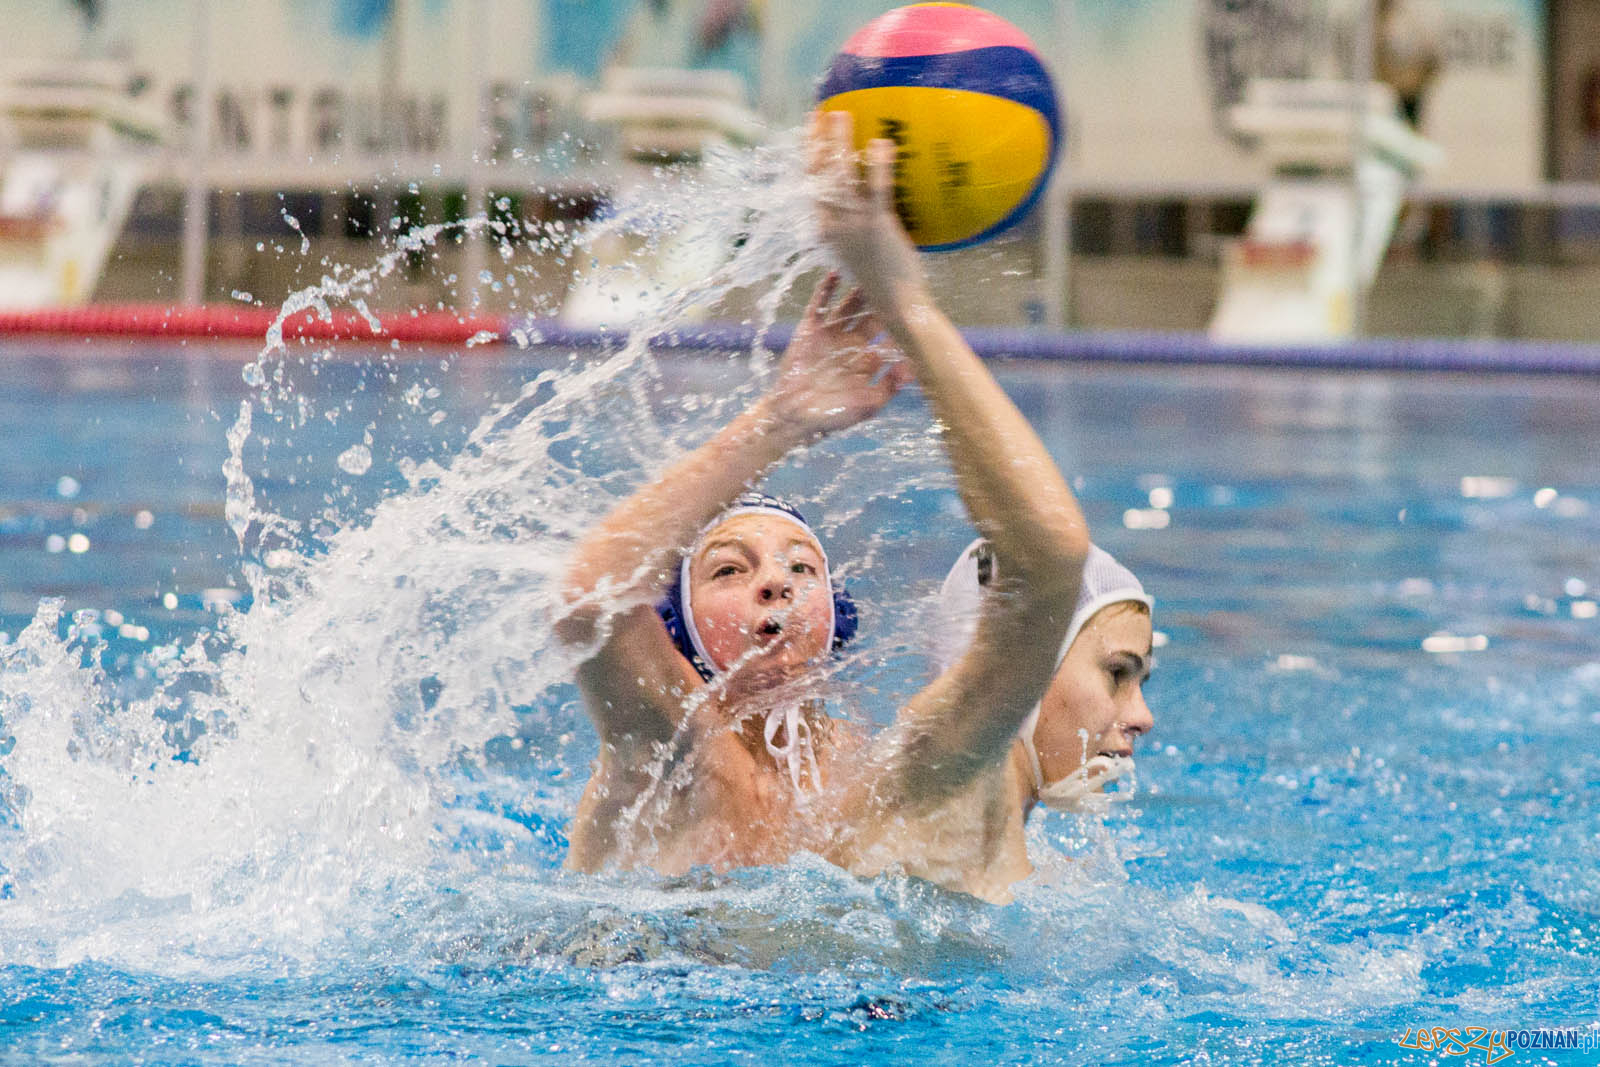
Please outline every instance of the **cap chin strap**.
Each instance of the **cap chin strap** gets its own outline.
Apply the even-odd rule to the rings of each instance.
[[[786,766],[796,793],[804,796],[806,789],[802,785],[802,764],[810,778],[812,791],[822,790],[822,779],[812,743],[812,730],[797,704],[792,703],[770,709],[766,714],[762,732],[766,748],[780,766]],[[774,739],[781,728],[785,734],[785,743],[779,746]]]
[[[1115,798],[1122,798],[1121,794],[1104,795],[1104,787],[1114,781],[1132,774],[1135,768],[1132,757],[1096,755],[1071,774],[1038,790],[1039,802],[1054,809],[1074,812],[1101,811]]]
[[[1028,760],[1035,795],[1039,803],[1056,810],[1078,812],[1099,809],[1107,798],[1100,796],[1105,786],[1134,772],[1135,766],[1132,757],[1098,755],[1084,761],[1080,767],[1062,779],[1045,784],[1034,738],[1040,710],[1036,707],[1019,729],[1019,737]]]
[[[1018,734],[1028,760],[1034,792],[1038,795],[1044,788],[1042,769],[1034,741],[1034,735],[1040,714],[1041,707],[1037,704],[1020,726]]]

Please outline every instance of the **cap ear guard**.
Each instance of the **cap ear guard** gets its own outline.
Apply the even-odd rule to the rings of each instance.
[[[681,581],[675,580],[664,598],[656,604],[656,610],[663,623],[674,646],[689,662],[705,681],[709,681],[715,676],[707,663],[703,661],[695,651],[683,618]]]
[[[858,609],[855,602],[845,589],[838,587],[833,591],[834,615],[834,632],[831,649],[837,653],[856,635],[859,625]]]
[[[665,597],[657,603],[656,610],[677,650],[686,658],[704,680],[709,681],[714,677],[713,671],[695,651],[683,618],[681,582],[675,580]],[[854,600],[844,588],[836,588],[833,593],[834,615],[834,630],[831,649],[836,654],[857,635],[859,627],[859,610]]]

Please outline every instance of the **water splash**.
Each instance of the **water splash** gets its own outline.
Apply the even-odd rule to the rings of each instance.
[[[946,993],[907,991],[900,976],[938,974],[1013,987],[1024,998],[1104,980],[1111,1010],[1159,1014],[1197,995],[1228,1011],[1271,989],[1287,1015],[1321,983],[1326,1010],[1405,999],[1415,985],[1416,960],[1384,943],[1310,951],[1276,914],[1199,891],[1174,896],[1130,886],[1122,838],[1095,821],[1030,830],[1041,873],[1010,910],[991,909],[904,878],[861,882],[809,856],[780,868],[666,881],[647,876],[588,878],[563,873],[564,833],[594,741],[570,685],[576,655],[550,641],[562,561],[569,547],[614,501],[667,466],[763,385],[772,360],[761,348],[722,360],[662,367],[644,338],[691,324],[708,307],[742,305],[755,326],[775,321],[799,280],[822,265],[792,143],[727,158],[655,199],[623,206],[591,234],[545,237],[551,255],[581,256],[593,241],[628,232],[659,244],[696,217],[722,237],[703,287],[661,295],[636,333],[615,351],[544,368],[440,454],[406,454],[365,439],[313,457],[336,483],[318,512],[292,512],[271,499],[272,470],[293,469],[295,431],[340,413],[339,399],[314,381],[341,353],[286,343],[281,325],[294,313],[368,312],[401,259],[445,235],[445,226],[413,230],[370,269],[341,273],[291,297],[244,379],[254,390],[227,433],[225,519],[239,542],[248,603],[197,637],[150,653],[148,691],[131,697],[49,604],[0,655],[0,714],[12,743],[0,758],[0,958],[53,969],[96,960],[143,972],[257,975],[391,966],[406,974],[550,967],[620,973],[597,981],[621,998],[657,996],[672,973],[799,972],[853,992],[816,1010],[845,1021],[944,1011]],[[837,667],[844,698],[881,719],[920,684],[929,603],[898,583],[930,513],[949,518],[951,552],[968,538],[949,501],[950,477],[924,415],[896,409],[867,431],[802,455],[776,477],[802,486],[801,501],[826,501],[821,533],[855,549],[837,560],[869,613],[869,631]],[[396,420],[431,421],[420,394],[407,389],[382,413]],[[368,505],[339,494],[356,480],[389,486]],[[943,552],[924,569],[931,586],[947,561]],[[1167,984],[1141,987],[1141,967]]]
[[[233,958],[322,958],[399,902],[435,903],[442,886],[483,881],[473,861],[485,841],[526,843],[532,776],[553,771],[567,779],[543,800],[557,826],[576,796],[559,744],[525,757],[506,789],[518,797],[484,808],[490,743],[582,728],[567,693],[575,661],[551,642],[555,582],[566,547],[617,497],[680,453],[679,432],[715,420],[720,408],[757,387],[764,352],[734,366],[742,385],[717,390],[712,404],[662,405],[662,376],[641,332],[614,354],[541,373],[471,430],[452,456],[378,455],[371,433],[325,461],[350,480],[397,473],[401,484],[364,510],[340,510],[335,493],[320,514],[286,512],[258,496],[270,470],[298,464],[293,434],[323,415],[336,420],[339,401],[310,380],[340,354],[286,341],[284,322],[306,310],[325,320],[347,308],[379,329],[370,309],[397,265],[452,231],[439,224],[407,232],[370,268],[335,272],[287,299],[243,380],[254,389],[227,432],[225,519],[241,547],[248,608],[222,615],[211,631],[146,657],[152,680],[136,699],[98,665],[95,646],[48,605],[3,653],[3,722],[12,742],[0,761],[7,820],[5,958],[56,966],[83,959],[118,959],[139,965],[214,966]],[[771,151],[731,158],[713,182],[679,184],[664,213],[738,216],[750,237],[701,297],[715,299],[731,283],[772,282],[768,322],[788,288],[819,257],[801,242],[806,208],[793,183],[774,196],[772,177],[793,162]],[[399,419],[423,416],[416,394],[388,412]],[[652,322],[655,329],[681,324],[684,305]],[[554,251],[572,256],[589,236],[569,236]],[[534,871],[558,865],[559,849],[535,856]],[[470,236],[496,225],[481,218],[465,225]]]

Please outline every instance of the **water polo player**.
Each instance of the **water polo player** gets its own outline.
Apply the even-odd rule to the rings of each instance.
[[[556,632],[584,656],[577,679],[601,738],[600,754],[572,824],[569,867],[647,866],[664,873],[780,862],[801,848],[853,867],[864,828],[878,857],[894,850],[877,828],[943,803],[1005,757],[1023,720],[1045,694],[1090,545],[1079,506],[1035,433],[930,297],[917,256],[891,206],[893,146],[875,141],[862,173],[848,115],[830,113],[813,121],[807,146],[821,235],[860,287],[835,305],[835,278],[820,284],[768,391],[706,443],[615,508],[576,548],[565,583],[568,609]],[[1007,563],[964,655],[901,711],[893,728],[873,739],[826,715],[818,696],[818,664],[838,637],[838,619],[822,546],[793,514],[769,503],[737,503],[756,481],[795,448],[873,416],[914,372],[938,424],[969,516]],[[676,581],[680,594],[665,615],[656,606]],[[892,338],[900,355],[872,343],[881,329]],[[673,617],[689,640],[674,642]]]
[[[998,903],[1010,900],[1012,884],[1032,872],[1023,831],[1027,816],[1037,804],[1071,811],[1098,807],[1103,787],[1133,772],[1133,741],[1154,726],[1142,689],[1152,663],[1151,601],[1135,576],[1101,548],[1092,545],[1083,567],[1077,601],[1058,653],[1059,664],[1041,701],[1023,723],[1011,747],[988,772],[976,776],[969,790],[920,819],[908,818],[899,826],[897,867]],[[975,635],[990,590],[998,586],[1003,569],[990,543],[980,538],[960,554],[941,587],[934,653],[941,671],[955,667]],[[870,848],[856,867],[872,869]]]

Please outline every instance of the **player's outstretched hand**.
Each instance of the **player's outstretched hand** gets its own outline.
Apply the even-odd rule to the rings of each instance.
[[[925,296],[925,280],[917,253],[893,208],[893,172],[895,148],[892,142],[877,139],[868,144],[864,174],[853,144],[853,117],[847,112],[833,111],[813,114],[808,128],[807,169],[813,180],[822,239],[833,249],[879,315],[892,315]]]
[[[890,343],[875,340],[882,331],[875,316],[869,311],[860,289],[853,289],[836,303],[832,302],[839,285],[839,274],[831,271],[817,286],[782,360],[770,397],[776,414],[812,437],[846,428],[876,414],[909,378],[911,372]]]

